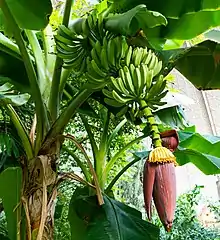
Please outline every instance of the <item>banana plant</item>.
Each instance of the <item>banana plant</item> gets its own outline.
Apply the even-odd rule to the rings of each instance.
[[[0,99],[1,107],[5,110],[16,130],[22,144],[22,154],[19,159],[19,166],[5,169],[0,175],[1,183],[8,182],[13,194],[9,194],[5,185],[1,184],[0,193],[6,213],[9,229],[9,239],[53,239],[53,215],[58,185],[62,179],[69,178],[76,180],[87,186],[83,189],[78,189],[72,199],[73,209],[70,215],[76,226],[85,229],[81,233],[84,239],[95,239],[97,231],[106,235],[106,239],[127,239],[131,237],[135,239],[159,239],[158,228],[149,223],[143,221],[139,212],[120,203],[105,195],[104,191],[109,192],[117,179],[126,169],[119,173],[106,189],[106,180],[112,167],[123,151],[130,147],[133,142],[129,144],[107,162],[109,145],[123,124],[125,120],[116,127],[112,134],[108,135],[109,115],[105,115],[103,130],[99,144],[95,141],[88,124],[86,117],[81,116],[91,142],[94,158],[94,166],[82,146],[77,142],[73,136],[63,133],[65,128],[75,115],[77,111],[82,113],[87,111],[84,107],[88,107],[90,114],[94,114],[86,100],[90,97],[101,102],[110,109],[115,109],[119,116],[130,116],[131,121],[146,118],[155,149],[162,148],[159,130],[154,117],[154,111],[164,104],[163,99],[167,93],[166,82],[162,74],[165,67],[153,47],[162,42],[159,33],[165,26],[169,26],[163,38],[174,40],[178,35],[175,29],[174,33],[169,35],[169,30],[176,25],[171,23],[174,16],[183,21],[191,10],[191,18],[199,11],[211,10],[208,14],[218,14],[218,6],[212,1],[199,8],[186,8],[184,3],[177,13],[164,8],[164,4],[157,4],[161,8],[156,8],[155,1],[147,8],[143,0],[139,6],[130,6],[132,1],[115,3],[109,6],[107,1],[83,17],[70,22],[71,9],[74,0],[66,0],[63,15],[62,22],[55,35],[48,21],[52,11],[52,6],[49,0],[40,0],[35,5],[26,0],[19,1],[0,0],[0,19],[4,19],[4,34],[0,33]],[[83,179],[73,173],[60,176],[57,171],[61,147],[66,139],[73,141],[83,153],[87,162],[86,167],[80,165],[86,178]],[[26,122],[21,118],[16,107],[25,104],[28,100],[34,111],[31,127],[27,128]],[[75,87],[67,80],[72,72],[77,76],[83,75],[86,80],[85,84],[81,80],[79,89]],[[95,222],[89,228],[90,219],[86,216],[94,216]],[[82,202],[82,211],[78,217],[76,209]],[[197,36],[199,31],[194,31],[185,38]],[[78,229],[75,228],[72,235],[76,237]],[[131,232],[124,231],[132,226]],[[212,26],[216,23],[209,22],[208,26]],[[157,39],[156,44],[149,39]],[[142,137],[133,140],[139,141]],[[96,212],[95,217],[91,212]]]

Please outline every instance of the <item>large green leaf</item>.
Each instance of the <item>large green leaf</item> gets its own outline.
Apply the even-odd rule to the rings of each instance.
[[[143,29],[147,31],[147,29],[156,27],[162,25],[166,25],[167,21],[165,17],[161,14],[157,12],[147,10],[146,6],[144,5],[139,5],[134,8],[122,14],[117,14],[111,15],[107,18],[105,20],[105,27],[109,30],[113,32],[120,33],[123,35],[134,35],[137,31],[139,28]]]
[[[146,0],[113,0],[113,9],[118,12],[125,11],[126,11],[140,4],[145,4],[147,7],[149,9],[160,12],[166,16],[168,18],[174,19],[178,19],[180,18],[185,14],[190,14],[195,13],[201,11],[205,11],[216,10],[220,7],[220,3],[219,0],[193,0],[189,1],[181,0],[177,1],[173,0],[161,1],[163,0],[156,0],[152,1]]]
[[[26,71],[23,62],[17,58],[7,53],[0,50],[0,70],[1,84],[9,81],[12,84],[20,91],[23,92],[30,92],[30,86]]]
[[[215,42],[208,40],[204,42],[193,47],[176,62],[176,67],[178,71],[179,71],[191,82],[199,89],[220,89],[220,83],[219,79],[220,73],[220,45]]]
[[[45,28],[48,23],[50,14],[52,13],[52,8],[51,1],[49,0],[40,0],[36,1],[26,0],[3,0],[3,2],[5,2],[12,13],[18,24],[20,28],[26,29],[39,30]],[[1,15],[3,14],[0,8],[0,20],[4,20],[3,19]],[[4,3],[0,3],[0,7],[4,7]],[[11,19],[7,19],[8,22]]]
[[[29,101],[30,95],[26,93],[22,94],[17,94],[19,93],[14,92],[13,85],[11,85],[8,81],[7,82],[8,78],[6,79],[0,76],[0,105],[3,104],[9,104],[17,106],[19,106],[23,105]],[[1,86],[1,82],[2,78],[5,83],[2,85]]]
[[[191,47],[171,50],[161,51],[160,50],[159,55],[163,62],[164,66],[164,70],[163,74],[166,75],[174,68],[175,68],[189,80],[193,85],[199,89],[203,90],[212,89],[220,89],[220,83],[219,79],[220,73],[220,44],[211,40],[207,40],[199,44]],[[216,31],[215,34],[209,34],[210,39],[215,39],[213,40],[218,41],[217,36],[218,36]],[[206,35],[206,39],[209,37]]]
[[[19,59],[20,61],[22,58],[20,52],[20,51],[17,45],[4,35],[5,34],[0,33],[0,50]]]
[[[199,133],[183,132],[178,132],[180,140],[180,143],[178,149],[175,153],[177,160],[180,165],[183,165],[189,162],[193,163],[196,166],[204,173],[208,175],[211,174],[219,174],[220,172],[220,154],[219,150],[220,146],[220,137],[200,135]]]
[[[159,0],[152,1],[144,0],[135,0],[137,1],[129,0],[114,0],[113,3],[112,10],[116,12],[122,13],[131,9],[141,4],[145,4],[148,10],[159,12],[165,16],[168,22],[167,27],[161,26],[153,31],[149,28],[145,33],[152,46],[159,48],[163,48],[159,42],[163,41],[164,44],[166,39],[174,39],[185,40],[193,38],[204,32],[208,29],[219,25],[220,15],[220,0],[198,0],[186,1],[182,0],[178,1],[172,0],[165,1]],[[137,24],[136,32],[140,28]]]
[[[7,225],[9,237],[12,240],[17,239],[17,236],[18,224],[20,224],[20,207],[19,205],[21,196],[22,182],[22,171],[20,167],[14,167],[12,168],[8,168],[1,173],[0,176],[0,198],[2,198],[4,209],[6,215]]]
[[[78,202],[79,200],[87,197],[88,195],[88,189],[86,188],[77,188],[74,192],[71,199],[69,207],[69,210],[68,217],[70,225],[71,233],[71,238],[72,240],[83,239],[81,240],[85,239],[86,235],[86,228],[87,226],[86,221],[86,216],[89,216],[85,214],[83,218],[83,211],[87,212],[91,215],[92,214],[88,211],[91,210],[93,210],[86,207],[89,205],[84,204],[84,207],[80,209],[79,206],[79,205],[81,202],[82,201]]]
[[[104,196],[105,205],[101,206],[97,206],[97,201],[95,196],[76,196],[75,192],[70,205],[69,218],[73,216],[72,221],[71,227],[72,233],[72,239],[91,240],[130,240],[136,239],[141,240],[147,240],[145,239],[154,240],[159,239],[159,229],[154,225],[146,221],[142,220],[140,212],[132,208],[110,198],[106,196]]]
[[[175,106],[160,110],[156,112],[155,111],[157,121],[159,125],[160,131],[164,131],[166,129],[178,129],[182,130],[189,126],[189,124],[186,120],[183,110],[181,106]]]

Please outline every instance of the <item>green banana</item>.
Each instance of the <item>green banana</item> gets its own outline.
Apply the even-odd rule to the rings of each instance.
[[[143,64],[144,62],[147,66],[148,65],[153,55],[153,53],[151,49],[150,49],[147,51],[146,49],[147,53],[144,57],[143,60]]]
[[[103,47],[105,47],[107,50],[108,40],[106,37],[106,35],[103,39],[103,45],[102,43]]]
[[[66,65],[70,67],[71,65],[72,67],[72,69],[76,72],[78,73],[83,72],[86,66],[85,62],[85,58],[79,57],[81,58],[78,58],[73,64],[69,65]]]
[[[101,52],[101,60],[103,68],[107,71],[109,70],[109,68],[107,56],[107,50],[103,45]]]
[[[167,85],[167,81],[163,79],[162,85],[161,86],[159,90],[158,88],[158,94],[161,94],[165,89]],[[163,77],[162,74],[161,76]]]
[[[162,75],[161,74],[158,78],[158,79],[154,85],[152,85],[152,86],[149,90],[148,94],[147,95],[147,99],[149,100],[155,97],[164,91],[164,90],[166,86],[166,80],[164,80]]]
[[[150,88],[152,84],[153,76],[153,70],[149,70],[147,66],[146,69],[147,67],[147,75],[145,84],[146,88],[145,90],[148,91]]]
[[[64,53],[58,51],[57,55],[64,60],[65,63],[71,64],[75,62],[78,58],[82,58],[80,54],[79,56],[78,52],[73,52],[68,54]],[[83,49],[80,49],[80,53],[82,54],[84,51]]]
[[[98,84],[106,82],[105,81],[105,79],[103,78],[98,78],[93,75],[92,75],[88,72],[87,71],[86,75],[89,81],[89,82]]]
[[[133,48],[132,50],[132,46],[129,46],[128,50],[127,50],[125,58],[125,62],[126,66],[129,66],[131,61],[132,54]]]
[[[159,108],[154,105],[155,104],[148,103],[147,102],[148,107],[152,109],[154,111],[155,111]]]
[[[91,63],[91,61],[89,57],[86,58],[87,73],[93,77],[95,79],[100,79],[100,80],[104,78],[98,74],[97,73],[94,69]]]
[[[151,101],[147,102],[147,104],[151,104],[151,105],[156,107],[157,106],[162,106],[168,103],[166,102],[162,102],[154,100],[149,100]]]
[[[125,105],[121,103],[120,103],[117,101],[113,99],[105,98],[104,97],[104,102],[108,105],[112,106],[113,107],[121,107]]]
[[[112,92],[112,94],[115,100],[119,102],[120,103],[125,104],[129,101],[133,99],[129,98],[128,98],[120,96],[114,89]]]
[[[95,45],[95,49],[98,55],[99,56],[100,56],[102,47],[100,42],[98,41],[96,41]]]
[[[60,35],[56,35],[54,36],[56,41],[59,41],[65,44],[67,44],[71,46],[72,44],[74,46],[73,40],[68,39]]]
[[[127,89],[124,83],[124,80],[120,77],[116,78],[118,79],[118,84],[121,90],[121,91],[125,96],[132,97],[130,94],[130,93]]]
[[[88,19],[86,18],[82,23],[82,33],[86,36],[88,36],[90,30],[89,27],[88,23]]]
[[[73,52],[73,54],[72,58],[65,58],[64,61],[65,63],[71,65],[69,64],[74,64],[77,60],[78,59],[82,59],[86,54],[86,53],[83,48],[79,48],[77,51]],[[63,57],[65,57],[64,55]]]
[[[70,61],[67,61],[67,59],[64,59],[64,61],[63,68],[68,69],[72,69],[76,70],[79,69],[79,65],[80,67],[82,60],[83,62],[83,57],[82,59],[80,55],[80,57],[76,55],[73,59],[70,59]]]
[[[111,99],[115,99],[114,98],[111,91],[108,90],[104,88],[105,89],[102,89],[103,94],[107,97]]]
[[[143,53],[143,48],[141,48],[137,47],[133,52],[134,58],[132,55],[132,59],[135,67],[138,67],[140,64],[142,59]]]
[[[116,91],[120,93],[121,95],[123,92],[120,87],[118,83],[119,79],[118,78],[110,77],[111,82],[115,90]]]
[[[160,94],[155,97],[157,98],[153,98],[157,101],[159,101],[165,97],[169,91],[167,90],[165,91],[164,91]]]
[[[134,73],[134,78],[133,82],[135,80],[137,87],[137,91],[136,89],[137,95],[139,98],[142,92],[141,89],[142,82],[141,81],[141,76],[140,69],[137,67],[136,66]]]
[[[108,62],[111,64],[109,65],[115,66],[115,49],[114,42],[111,38],[108,42],[107,47],[107,52]]]
[[[148,68],[147,67],[145,64],[141,63],[140,68],[141,79],[140,77],[141,81],[140,82],[140,94],[144,93],[143,92],[143,91],[145,84],[146,81]]]
[[[58,35],[67,39],[70,40],[74,41],[75,40],[77,41],[79,37],[73,32],[68,28],[66,26],[62,25],[60,25],[58,29],[57,34]]]
[[[129,68],[131,77],[132,79],[132,85],[134,86],[135,94],[138,95],[138,88],[137,90],[138,86],[137,79],[136,80],[135,72],[135,68],[134,64],[130,64]]]
[[[107,75],[107,73],[102,71],[96,63],[94,59],[92,59],[91,64],[94,70],[98,75],[102,77],[106,77]]]
[[[128,45],[124,37],[122,35],[121,37],[122,45],[122,49],[121,58],[125,58],[125,56],[129,46]]]
[[[148,66],[150,70],[151,69],[154,69],[156,65],[158,62],[158,60],[155,54],[153,54],[150,62]]]
[[[63,49],[65,51],[72,52],[76,51],[79,47],[82,47],[80,43],[73,46],[70,46],[66,44],[59,41],[56,41],[56,45],[57,49],[60,48],[58,49]]]
[[[154,67],[154,71],[153,75],[155,76],[158,75],[162,68],[162,61],[158,61],[160,62],[157,62],[156,66]]]
[[[124,83],[126,87],[129,91],[131,95],[135,94],[135,91],[131,75],[128,67],[126,66],[124,66],[124,73],[125,77],[124,79]]]
[[[121,37],[117,37],[113,39],[115,46],[115,51],[116,49],[115,53],[116,57],[116,61],[115,63],[117,68],[120,68],[121,67],[120,63],[121,65],[122,51],[122,42]]]
[[[74,72],[79,72],[82,66],[85,59],[84,56],[85,58],[85,53],[83,53],[79,55],[76,55],[76,57],[72,59],[68,60],[66,59],[64,60],[64,64],[65,68],[70,69],[70,68],[74,70],[76,71]]]
[[[102,38],[104,33],[103,30],[103,25],[104,27],[103,20],[104,16],[103,13],[100,13],[98,16],[98,30],[100,37],[101,38]]]
[[[95,24],[94,25],[92,14],[88,14],[90,15],[87,17],[89,29],[92,30],[94,28]]]
[[[101,65],[101,61],[99,57],[101,55],[98,55],[95,49],[96,48],[92,48],[91,52],[91,56],[92,58],[96,63],[96,64],[100,66]]]
[[[82,61],[78,72],[81,73],[83,73],[85,71],[86,67],[86,58],[82,58],[84,59]]]

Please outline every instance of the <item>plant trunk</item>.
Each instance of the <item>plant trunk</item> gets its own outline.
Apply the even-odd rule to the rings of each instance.
[[[27,228],[27,234],[28,238],[40,240],[49,240],[53,239],[54,221],[55,200],[57,195],[56,185],[57,179],[56,167],[57,158],[57,154],[48,154],[44,155],[41,155],[32,160],[29,165],[28,170],[28,175],[26,181],[26,189],[25,194],[27,201],[28,208],[29,214],[29,220],[27,217],[27,224],[29,225]]]

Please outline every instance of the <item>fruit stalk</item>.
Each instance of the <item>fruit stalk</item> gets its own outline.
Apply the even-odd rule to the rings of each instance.
[[[146,102],[143,100],[141,100],[140,103],[141,108],[144,114],[147,119],[147,121],[149,125],[152,138],[152,143],[154,148],[161,147],[162,147],[162,143],[160,135],[158,128],[158,126],[155,120],[154,115],[153,115],[151,110],[148,106]]]

